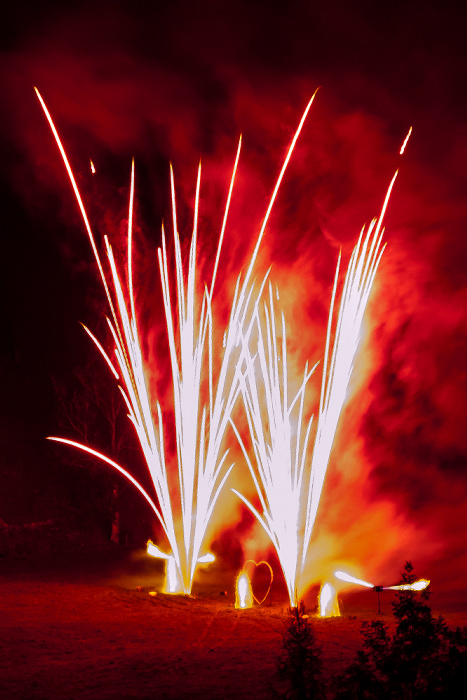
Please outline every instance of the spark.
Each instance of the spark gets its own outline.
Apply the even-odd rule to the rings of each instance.
[[[137,488],[149,504],[160,521],[162,522],[162,517],[160,512],[154,502],[144,489],[134,477],[117,463],[99,452],[87,446],[72,440],[50,436],[45,439],[69,445],[86,452],[105,462],[121,473],[124,476]]]
[[[94,164],[91,158],[90,161],[90,165],[91,173],[94,175],[96,173],[96,169]]]
[[[412,133],[412,126],[411,126],[400,149],[400,154],[401,156],[404,152],[410,137]]]
[[[218,265],[241,148],[240,138],[230,183],[210,288],[206,287],[200,303],[197,298],[199,285],[196,267],[201,164],[197,176],[193,230],[186,276],[182,259],[177,217],[175,182],[172,166],[170,170],[177,316],[174,317],[166,240],[164,228],[158,254],[173,383],[178,474],[178,496],[171,495],[164,446],[164,430],[162,410],[158,400],[153,414],[146,381],[134,300],[132,265],[132,233],[135,172],[132,162],[128,216],[126,285],[119,272],[108,237],[104,237],[109,273],[104,270],[84,204],[65,150],[51,116],[39,91],[34,88],[55,139],[76,197],[109,304],[110,316],[107,320],[114,343],[114,353],[119,372],[115,368],[107,353],[91,332],[87,330],[115,376],[120,375],[120,389],[146,461],[159,507],[136,480],[118,464],[101,453],[77,442],[58,438],[51,438],[89,452],[120,472],[136,486],[151,506],[163,527],[171,553],[163,556],[167,561],[168,588],[190,593],[200,551],[214,507],[233,466],[225,466],[229,450],[221,451],[223,438],[240,391],[239,385],[244,347],[239,338],[248,339],[253,324],[248,319],[249,305],[257,306],[265,279],[255,302],[253,297],[252,272],[271,211],[288,164],[314,97],[309,101],[289,148],[274,188],[245,276],[239,275],[224,340],[216,383],[214,379],[213,324],[212,300]],[[202,404],[202,382],[208,384],[208,400]],[[177,523],[177,513],[181,511],[181,530]]]
[[[237,428],[233,425],[259,497],[262,513],[238,491],[234,490],[255,516],[268,535],[276,550],[284,574],[291,606],[297,606],[304,583],[302,577],[334,437],[345,400],[360,336],[363,318],[376,272],[383,252],[381,225],[396,177],[397,171],[388,187],[379,218],[372,221],[366,233],[363,228],[353,251],[345,278],[332,351],[330,350],[340,259],[339,255],[331,298],[326,340],[318,418],[311,463],[307,456],[313,417],[305,422],[304,413],[306,385],[317,365],[309,371],[306,364],[301,385],[294,397],[289,400],[286,329],[283,313],[279,331],[276,324],[273,289],[269,285],[269,303],[264,303],[262,315],[257,305],[254,315],[258,336],[257,345],[252,353],[245,338],[245,368],[240,381],[255,457],[253,462]],[[295,417],[298,412],[296,431],[293,427]],[[277,341],[282,334],[282,342]]]
[[[119,380],[119,376],[113,364],[108,355],[100,343],[91,331],[83,324],[81,324],[86,332],[90,337],[105,360],[111,371],[117,381]]]

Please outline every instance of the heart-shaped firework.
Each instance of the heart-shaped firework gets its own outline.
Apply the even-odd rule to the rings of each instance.
[[[270,591],[272,585],[273,579],[273,572],[272,568],[269,563],[263,560],[259,562],[252,560],[247,560],[244,565],[243,569],[247,574],[250,580],[252,591],[252,596],[255,602],[260,605],[265,601]],[[259,568],[265,566],[269,571],[269,581],[267,585],[267,589],[265,594],[261,600],[258,599],[253,591],[253,576],[258,572]],[[248,568],[248,565],[252,565]]]

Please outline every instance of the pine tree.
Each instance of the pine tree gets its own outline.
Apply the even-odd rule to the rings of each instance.
[[[305,612],[305,604],[301,601],[297,607],[290,609],[290,618],[282,639],[282,650],[277,659],[277,687],[274,692],[275,696],[295,700],[306,700],[312,698],[325,698],[325,687],[321,677],[322,672],[321,649],[317,642],[313,629]]]
[[[348,700],[357,700],[375,698],[379,700],[430,698],[458,698],[457,689],[465,685],[467,678],[467,628],[450,630],[442,617],[434,618],[428,602],[430,594],[428,588],[420,592],[408,590],[398,591],[393,606],[396,627],[394,635],[390,635],[388,626],[380,620],[362,624],[363,648],[354,661],[335,682],[335,697]],[[402,576],[401,584],[412,584],[415,580],[412,563],[406,562]]]

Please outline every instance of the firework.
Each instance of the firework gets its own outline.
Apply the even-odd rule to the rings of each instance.
[[[333,586],[326,582],[320,589],[319,600],[319,617],[331,617],[340,616],[339,604],[337,598],[336,592]]]
[[[171,297],[171,281],[164,229],[158,253],[173,382],[178,473],[178,496],[172,496],[169,487],[170,476],[164,449],[164,429],[162,408],[157,400],[154,416],[146,383],[134,299],[132,268],[132,232],[134,189],[134,164],[132,164],[128,219],[126,280],[121,276],[109,240],[104,237],[109,270],[105,273],[84,205],[65,151],[44,101],[35,89],[58,146],[77,200],[107,297],[110,311],[108,323],[114,342],[114,362],[91,332],[87,331],[116,377],[120,377],[120,389],[139,440],[153,484],[158,505],[126,470],[112,460],[85,445],[59,438],[52,438],[89,452],[116,469],[136,486],[150,504],[166,535],[171,554],[166,554],[158,548],[149,552],[167,560],[168,589],[190,592],[207,527],[217,500],[233,465],[227,466],[228,450],[221,450],[224,434],[239,392],[240,369],[245,345],[241,338],[248,339],[252,324],[247,322],[247,316],[253,296],[252,273],[264,232],[285,171],[314,97],[308,103],[288,151],[271,197],[245,276],[238,278],[222,351],[216,353],[221,362],[214,382],[213,322],[212,301],[220,254],[241,147],[240,139],[234,166],[210,285],[198,300],[199,283],[196,266],[201,165],[197,177],[193,232],[186,275],[183,266],[178,228],[174,176],[170,169],[175,266],[176,316]],[[206,403],[202,399],[204,383],[208,385]],[[177,524],[181,513],[181,529]]]
[[[376,590],[390,590],[413,591],[420,591],[426,589],[430,583],[430,580],[421,579],[412,583],[406,584],[401,584],[390,586],[376,586],[373,584],[354,577],[342,571],[335,571],[334,575],[340,580]]]
[[[253,607],[253,598],[250,580],[246,572],[243,569],[239,574],[236,580],[236,586],[235,609],[245,609]]]
[[[363,228],[351,257],[344,283],[340,308],[335,326],[333,347],[330,353],[335,300],[339,273],[340,255],[337,266],[331,300],[324,358],[320,401],[315,439],[311,461],[307,458],[313,416],[305,425],[304,408],[306,385],[316,366],[309,371],[306,365],[299,391],[289,401],[286,329],[283,313],[279,331],[276,324],[273,289],[269,286],[269,303],[265,303],[261,314],[259,305],[254,311],[258,338],[253,354],[248,347],[245,353],[245,368],[240,381],[253,446],[255,461],[251,459],[238,430],[234,426],[259,497],[262,514],[239,492],[235,491],[259,521],[274,545],[284,574],[291,606],[296,606],[305,583],[302,576],[336,429],[345,400],[360,335],[363,317],[373,282],[383,251],[381,225],[397,172],[389,186],[379,218],[373,220],[366,233]],[[283,342],[277,341],[280,333]]]

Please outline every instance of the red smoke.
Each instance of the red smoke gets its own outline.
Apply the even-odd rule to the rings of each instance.
[[[352,384],[351,400],[342,419],[326,481],[311,559],[318,579],[349,562],[363,579],[392,583],[405,559],[413,559],[421,576],[436,579],[436,569],[442,561],[446,587],[459,584],[465,570],[466,430],[466,358],[465,194],[458,184],[465,169],[466,127],[455,142],[438,130],[435,113],[431,122],[414,109],[408,115],[375,80],[353,73],[346,84],[329,68],[330,89],[324,82],[300,139],[262,245],[257,275],[272,264],[271,279],[279,286],[297,376],[306,362],[321,359],[333,274],[340,246],[345,264],[362,225],[378,213],[388,183],[396,167],[401,169],[386,219],[388,245],[379,270]],[[148,47],[135,48],[137,20],[120,9],[113,15],[111,33],[98,37],[109,15],[97,17],[92,30],[82,16],[55,22],[39,35],[33,34],[5,57],[3,73],[12,114],[6,125],[16,153],[8,176],[39,224],[51,216],[64,222],[61,240],[54,241],[70,274],[75,273],[85,247],[74,253],[79,234],[67,234],[70,221],[80,226],[62,169],[31,87],[37,85],[45,97],[59,127],[88,200],[94,202],[101,227],[116,237],[126,203],[131,155],[135,154],[139,203],[135,262],[145,321],[162,314],[155,250],[160,241],[160,220],[169,220],[168,161],[173,161],[182,209],[181,224],[188,238],[198,158],[204,163],[200,242],[202,259],[208,271],[238,137],[243,131],[244,145],[223,258],[220,315],[226,314],[236,274],[254,243],[282,158],[304,105],[326,71],[322,66],[303,75],[290,69],[282,75],[256,63],[235,65],[228,58],[236,45],[225,18],[215,17],[230,38],[225,47],[219,36],[215,42],[222,59],[211,64],[204,39],[209,31],[196,17],[171,30],[172,44],[154,32],[163,45],[156,57]],[[255,554],[255,533],[248,539],[235,497],[226,491],[216,521],[218,544],[236,537],[246,543],[245,558]],[[148,354],[160,355],[162,323],[148,339]],[[163,365],[151,369],[163,395],[170,394]],[[249,482],[237,445],[231,447],[238,461],[235,484]],[[415,128],[403,159],[397,153],[411,122]],[[254,30],[245,26],[243,50],[254,40]],[[51,191],[61,194],[53,200],[60,210],[47,211]],[[98,169],[94,181],[89,170],[90,157]],[[312,392],[317,395],[320,375],[318,369]],[[197,57],[190,71],[190,50]],[[367,99],[359,105],[357,97],[364,93]],[[417,114],[423,124],[417,131]]]

